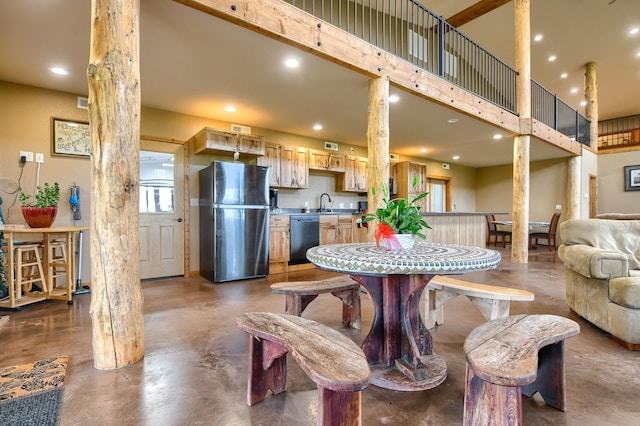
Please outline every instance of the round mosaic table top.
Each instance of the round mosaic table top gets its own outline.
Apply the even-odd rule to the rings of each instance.
[[[501,259],[500,253],[494,250],[477,247],[448,244],[417,242],[411,250],[385,251],[383,246],[377,247],[375,243],[332,244],[317,246],[309,249],[306,253],[307,258],[314,264],[322,269],[356,275],[368,275],[381,276],[393,274],[409,275],[418,274],[459,274],[496,268]]]

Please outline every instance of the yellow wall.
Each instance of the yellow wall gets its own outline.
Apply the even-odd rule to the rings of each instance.
[[[535,221],[548,221],[556,211],[556,205],[561,205],[561,222],[566,216],[566,199],[567,159],[554,159],[530,163],[530,192],[529,219]],[[512,165],[504,165],[477,169],[476,211],[485,211],[505,212],[509,215],[499,219],[511,219],[513,190],[512,183]]]
[[[62,200],[55,225],[89,225],[90,160],[86,159],[51,156],[50,125],[51,117],[87,121],[87,111],[76,108],[77,99],[75,95],[0,81],[0,149],[0,177],[15,179],[29,192],[33,191],[36,178],[36,163],[28,163],[21,170],[18,159],[20,151],[42,152],[46,160],[40,169],[40,183],[58,181],[62,189]],[[452,177],[452,202],[458,212],[471,211],[507,212],[511,218],[512,204],[512,165],[475,169],[450,163],[450,169],[443,169],[440,162],[425,159],[401,156],[400,161],[416,161],[426,163],[428,175]],[[567,166],[565,158],[531,163],[531,187],[530,220],[548,220],[555,211],[556,204],[560,204],[565,218]],[[632,164],[640,164],[640,151],[626,153],[602,155],[596,159],[601,170],[599,178],[599,212],[638,212],[640,192],[624,192],[622,166]],[[141,114],[141,132],[143,136],[186,141],[205,126],[221,129],[230,129],[230,123],[144,107]],[[309,188],[298,190],[281,189],[279,207],[284,208],[302,208],[306,200],[313,209],[319,207],[319,194],[328,192],[334,201],[333,207],[338,209],[341,202],[345,208],[357,207],[357,201],[367,199],[363,195],[335,192],[335,177],[328,173],[311,171]],[[323,148],[323,140],[252,127],[252,133],[262,135],[270,141],[318,149]],[[191,145],[189,151],[189,198],[198,198],[197,173],[217,157],[194,155]],[[190,210],[190,231],[191,271],[198,271],[198,231],[199,225],[197,207]],[[19,206],[12,195],[1,194],[4,201],[2,209],[9,223],[24,223]],[[80,186],[82,219],[74,223],[68,201],[70,186],[75,183]],[[90,281],[88,240],[85,241],[83,257],[83,281]],[[366,156],[366,150],[361,147],[351,146],[338,142],[341,153]],[[237,123],[250,126],[252,123]]]

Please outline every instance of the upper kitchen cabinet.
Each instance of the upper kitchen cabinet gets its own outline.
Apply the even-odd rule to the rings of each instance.
[[[346,172],[345,155],[336,153],[329,153],[325,151],[317,150],[309,150],[309,169],[314,170],[319,170],[333,172]]]
[[[265,155],[257,158],[257,165],[269,167],[269,187],[279,187],[281,182],[280,164],[281,160],[281,148],[279,144],[269,142],[265,142]]]
[[[355,192],[368,192],[367,173],[367,169],[368,159],[364,157],[347,156],[345,160],[345,173],[336,175],[336,191]]]
[[[408,196],[410,200],[422,193],[427,191],[427,168],[426,164],[405,161],[395,164],[395,179],[397,191],[397,197],[403,198]],[[423,212],[428,211],[427,206],[428,198],[424,198],[416,203]],[[414,178],[417,182],[417,186],[413,187]]]
[[[257,164],[270,167],[270,186],[284,188],[307,188],[309,179],[309,164],[308,149],[293,146],[276,144],[267,142],[265,144],[265,156],[257,158]]]
[[[265,146],[263,138],[259,136],[244,134],[237,134],[218,130],[210,128],[204,128],[194,136],[194,154],[216,154],[220,155],[238,153],[244,157],[256,157],[265,155]]]
[[[309,170],[308,149],[292,146],[282,146],[281,157],[281,169],[282,187],[295,188],[307,188],[309,180]]]

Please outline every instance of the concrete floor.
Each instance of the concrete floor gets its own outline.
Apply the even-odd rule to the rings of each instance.
[[[284,311],[284,297],[270,293],[269,284],[276,281],[322,278],[335,274],[314,270],[213,286],[201,277],[169,279],[143,283],[145,316],[145,358],[135,364],[119,370],[101,371],[93,368],[91,333],[90,295],[78,295],[72,307],[60,301],[49,301],[31,305],[18,312],[1,312],[12,318],[0,336],[0,365],[8,366],[59,355],[70,355],[61,421],[65,425],[315,425],[317,408],[315,384],[289,359],[288,391],[249,408],[246,403],[248,336],[235,327],[235,316],[246,311]],[[545,405],[539,397],[523,398],[525,425],[639,425],[640,353],[627,351],[601,331],[570,312],[564,301],[564,270],[556,254],[541,250],[531,253],[528,265],[511,264],[509,252],[499,248],[504,258],[497,270],[468,274],[465,279],[531,290],[537,295],[534,302],[512,302],[511,313],[551,313],[575,319],[581,325],[581,334],[566,341],[567,411],[563,413]],[[484,321],[479,312],[467,299],[459,297],[445,305],[445,324],[433,329],[434,351],[444,358],[448,366],[448,379],[436,389],[418,392],[397,392],[371,386],[362,392],[363,425],[457,425],[462,423],[465,367],[462,345],[469,332]],[[365,294],[362,300],[363,330],[342,329],[340,321],[341,301],[330,295],[321,295],[302,315],[341,330],[359,344],[368,331],[373,315],[371,302]]]

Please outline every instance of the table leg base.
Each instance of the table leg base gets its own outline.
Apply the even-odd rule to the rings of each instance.
[[[418,391],[431,389],[443,383],[447,376],[447,368],[444,359],[435,354],[422,356],[421,358],[424,365],[418,369],[414,369],[402,361],[397,360],[396,363],[401,362],[401,365],[394,365],[390,366],[382,365],[377,365],[371,366],[371,384],[388,389],[400,391]]]

